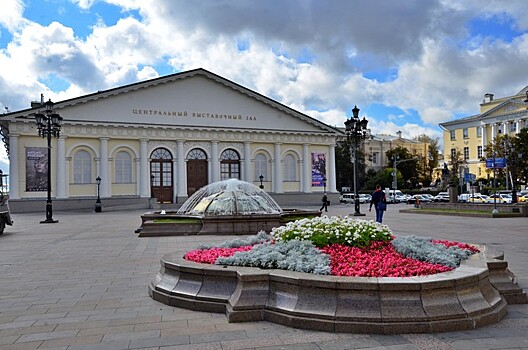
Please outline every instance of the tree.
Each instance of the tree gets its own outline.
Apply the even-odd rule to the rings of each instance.
[[[460,183],[459,179],[460,167],[466,164],[466,161],[465,161],[461,152],[458,148],[456,148],[455,153],[451,155],[450,166],[450,172],[449,181],[450,183],[458,188],[458,187]]]
[[[368,189],[372,190],[376,188],[374,187],[379,184],[383,188],[392,188],[393,175],[392,174],[392,168],[386,168],[380,170],[377,172],[371,169],[367,173],[367,181],[365,182],[364,189]],[[397,173],[397,179],[398,183],[402,183],[402,177],[400,172]]]
[[[393,149],[386,152],[387,159],[391,159],[393,166],[394,162],[393,157],[396,157],[398,163],[397,166],[397,171],[401,174],[403,182],[400,184],[398,180],[398,188],[404,187],[405,188],[412,188],[418,181],[418,177],[417,166],[418,158],[414,159],[415,158],[405,147],[398,146]]]
[[[336,177],[337,189],[340,191],[342,187],[348,187],[353,190],[353,166],[350,145],[345,141],[341,141],[337,143],[335,150],[336,164]],[[358,189],[362,188],[365,181],[365,170],[366,166],[365,161],[365,154],[360,146],[357,151],[358,165]]]
[[[418,166],[419,176],[420,180],[424,185],[428,186],[432,181],[434,170],[438,167],[439,161],[439,138],[433,138],[425,134],[421,135],[417,136],[413,139],[416,141],[428,144],[426,158],[422,159],[419,159]]]

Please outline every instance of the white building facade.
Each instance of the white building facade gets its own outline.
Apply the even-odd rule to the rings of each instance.
[[[57,200],[78,200],[94,198],[97,194],[96,178],[100,176],[101,181],[99,189],[101,198],[150,198],[152,194],[162,203],[180,203],[201,187],[210,183],[229,178],[237,178],[261,186],[272,195],[303,195],[324,192],[336,192],[335,157],[335,144],[342,132],[242,86],[203,69],[197,69],[54,103],[54,110],[64,119],[59,138],[53,137],[51,151],[51,177],[52,197]],[[10,197],[12,201],[41,199],[46,196],[47,179],[41,173],[43,158],[47,158],[46,140],[39,137],[34,115],[43,109],[39,107],[1,115],[0,122],[10,161]]]

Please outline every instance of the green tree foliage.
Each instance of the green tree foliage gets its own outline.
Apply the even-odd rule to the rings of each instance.
[[[528,128],[522,128],[519,133],[514,136],[504,135],[499,135],[485,147],[485,158],[506,158],[507,168],[512,173],[512,177],[514,177],[520,181],[520,183],[525,184],[528,178]],[[496,169],[495,175],[499,183],[504,184],[506,183],[506,169]],[[493,170],[489,169],[490,176],[493,176]]]
[[[402,179],[402,183],[398,182],[398,188],[413,188],[418,181],[419,177],[417,168],[418,158],[413,155],[404,147],[398,146],[393,149],[386,152],[387,159],[391,160],[391,165],[395,164],[393,163],[393,157],[396,157],[398,163],[396,167],[398,172],[401,173]]]
[[[392,188],[393,175],[392,174],[393,168],[386,168],[380,170],[377,172],[371,169],[367,173],[367,180],[363,188],[365,190],[374,190],[376,185],[379,184],[383,188]],[[403,179],[401,174],[399,171],[397,174],[397,179],[398,183],[403,183]]]
[[[426,158],[419,159],[418,163],[419,181],[427,186],[432,182],[433,174],[434,170],[438,167],[439,161],[439,138],[433,138],[425,134],[423,134],[414,138],[415,141],[422,142],[428,144],[427,153]]]
[[[449,168],[450,174],[449,181],[450,183],[458,188],[458,187],[460,183],[459,179],[460,173],[460,167],[466,164],[466,161],[465,161],[461,152],[457,147],[454,155],[452,155],[450,162],[450,170]]]
[[[336,163],[336,182],[337,188],[339,191],[343,187],[349,187],[353,190],[353,166],[350,147],[346,141],[341,141],[337,143],[335,151]],[[357,155],[359,160],[358,165],[358,190],[362,188],[366,177],[365,171],[366,167],[365,160],[365,154],[360,144]]]

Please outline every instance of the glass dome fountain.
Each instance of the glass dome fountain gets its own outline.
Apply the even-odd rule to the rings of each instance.
[[[267,214],[278,214],[282,213],[281,207],[263,190],[253,184],[236,179],[229,179],[210,184],[202,188],[193,194],[182,206],[177,213],[181,215],[220,216],[233,216],[244,215]]]

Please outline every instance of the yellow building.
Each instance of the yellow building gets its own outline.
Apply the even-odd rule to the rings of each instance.
[[[443,139],[444,143],[444,153],[445,161],[449,163],[458,150],[463,157],[465,164],[460,170],[461,172],[474,174],[476,178],[487,177],[486,166],[485,162],[481,160],[485,155],[485,147],[494,140],[497,135],[505,134],[513,136],[522,129],[528,127],[528,86],[512,96],[495,99],[493,94],[488,93],[484,95],[484,99],[480,107],[480,114],[439,124],[444,131]]]
[[[365,162],[367,169],[373,169],[377,171],[387,167],[392,167],[393,163],[391,159],[387,159],[386,152],[391,150],[397,147],[401,147],[407,149],[411,155],[421,158],[426,158],[428,153],[428,148],[429,144],[422,142],[404,138],[403,139],[401,131],[397,131],[397,136],[382,134],[372,135],[372,137],[364,141],[363,148],[364,146]]]

